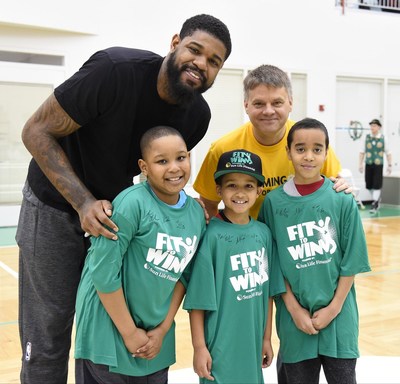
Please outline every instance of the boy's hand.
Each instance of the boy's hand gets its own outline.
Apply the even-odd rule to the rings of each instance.
[[[273,351],[271,340],[263,340],[262,362],[262,368],[266,368],[270,366],[272,363],[274,354]]]
[[[143,358],[149,360],[155,358],[159,353],[161,349],[162,345],[163,339],[165,335],[164,331],[159,327],[157,327],[147,332],[148,342],[143,346],[136,350],[135,355],[137,357]]]
[[[326,307],[321,309],[315,312],[311,320],[313,325],[315,329],[320,330],[327,327],[331,322],[337,315],[334,310],[328,306]]]
[[[136,351],[141,347],[142,347],[148,343],[149,339],[147,335],[145,330],[138,328],[136,328],[135,332],[132,334],[123,338],[125,346],[132,355],[134,357],[136,357]]]
[[[205,346],[203,347],[195,348],[194,352],[193,365],[195,373],[201,378],[204,378],[211,381],[215,381],[212,375],[211,377],[212,360],[211,356],[207,348]]]
[[[304,308],[301,307],[297,310],[296,310],[294,314],[292,314],[293,321],[294,321],[297,328],[303,332],[309,335],[311,335],[318,334],[318,330],[314,327],[311,317],[310,313]]]

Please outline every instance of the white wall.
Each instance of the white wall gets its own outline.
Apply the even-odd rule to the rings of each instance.
[[[249,0],[245,2],[237,0],[204,0],[200,2],[152,0],[145,1],[125,0],[72,0],[63,2],[50,0],[0,0],[0,23],[31,26],[90,33],[97,36],[92,42],[94,49],[109,45],[126,45],[155,50],[161,54],[167,52],[170,39],[185,19],[197,13],[210,13],[222,19],[229,27],[232,35],[233,45],[232,55],[227,64],[231,66],[246,66],[253,67],[267,61],[288,68],[310,70],[317,68],[353,73],[374,74],[382,72],[398,76],[396,49],[389,49],[400,29],[399,15],[382,12],[348,10],[342,15],[341,7],[334,7],[334,0]],[[10,44],[0,36],[0,44]]]
[[[228,25],[232,35],[233,51],[225,67],[247,69],[266,63],[274,64],[292,72],[308,73],[308,115],[323,119],[328,127],[335,127],[335,79],[336,75],[385,76],[400,80],[396,35],[400,36],[400,14],[347,9],[343,16],[341,7],[335,7],[335,0],[248,0],[244,2],[237,0],[204,0],[200,2],[152,0],[145,1],[123,0],[56,1],[50,0],[0,0],[0,49],[21,50],[25,49],[66,54],[66,76],[73,73],[91,53],[100,48],[113,45],[124,45],[153,50],[162,55],[167,53],[172,35],[177,32],[185,19],[197,13],[209,13],[218,17]],[[31,29],[37,27],[58,29],[58,32]],[[319,104],[324,104],[326,108],[322,115],[318,110]],[[33,28],[16,28],[23,25]]]
[[[307,115],[321,119],[329,129],[333,147],[335,147],[336,107],[336,80],[337,76],[370,77],[400,81],[398,50],[398,38],[400,34],[400,14],[350,9],[346,9],[343,16],[341,7],[335,7],[335,0],[249,0],[245,2],[237,0],[204,0],[200,3],[180,0],[149,0],[145,1],[127,0],[71,0],[62,2],[51,0],[0,0],[0,50],[23,51],[51,54],[64,55],[66,59],[63,71],[67,78],[96,50],[113,45],[130,46],[152,50],[162,55],[167,54],[173,33],[178,33],[181,25],[189,17],[198,13],[209,13],[223,20],[231,31],[233,51],[224,68],[247,70],[262,64],[274,64],[291,73],[305,74],[307,79]],[[320,104],[325,106],[324,113],[317,110]]]

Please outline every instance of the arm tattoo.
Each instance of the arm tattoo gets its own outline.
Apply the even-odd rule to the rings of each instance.
[[[50,181],[63,196],[75,209],[79,209],[88,198],[93,200],[93,197],[75,173],[65,153],[59,144],[58,139],[66,136],[76,131],[80,127],[60,106],[54,95],[51,95],[28,121],[25,126],[22,135],[24,143]]]

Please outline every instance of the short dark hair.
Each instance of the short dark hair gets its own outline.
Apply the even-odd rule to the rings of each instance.
[[[219,40],[224,44],[226,50],[225,61],[229,56],[232,49],[230,33],[227,27],[223,22],[216,18],[210,15],[205,14],[201,14],[192,17],[186,20],[182,26],[181,30],[179,34],[180,38],[183,39],[188,36],[192,36],[195,31],[200,30],[208,33],[213,36]]]
[[[296,131],[300,129],[318,129],[322,131],[325,135],[325,141],[326,149],[328,149],[329,145],[329,136],[328,131],[324,124],[318,120],[311,118],[304,118],[293,125],[290,130],[287,137],[287,146],[290,150],[291,143],[293,142],[293,136],[295,132]]]
[[[140,145],[141,155],[143,159],[143,154],[146,148],[150,146],[151,142],[162,137],[174,135],[180,137],[184,141],[185,141],[182,136],[180,132],[176,130],[176,129],[169,126],[156,126],[154,127],[149,129],[141,136],[140,143]]]

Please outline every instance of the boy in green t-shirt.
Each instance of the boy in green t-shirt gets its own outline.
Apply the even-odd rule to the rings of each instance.
[[[268,194],[261,208],[259,219],[268,224],[278,247],[279,263],[286,282],[287,292],[275,298],[277,331],[280,341],[277,367],[278,383],[314,384],[319,382],[320,369],[322,365],[328,383],[352,384],[356,382],[355,366],[358,355],[358,313],[354,283],[354,276],[359,273],[370,271],[365,236],[356,201],[353,196],[333,191],[329,180],[320,173],[329,149],[329,139],[326,127],[318,120],[306,118],[294,124],[287,137],[287,153],[295,168],[295,175],[282,186]]]
[[[76,308],[76,337],[75,350],[76,384],[113,383],[133,383],[165,384],[168,379],[168,367],[175,362],[175,334],[174,317],[183,298],[190,272],[191,262],[205,228],[204,211],[196,201],[184,193],[183,189],[190,175],[189,153],[181,134],[173,128],[162,126],[147,130],[140,142],[142,157],[139,161],[139,167],[148,180],[128,188],[119,194],[113,202],[112,221],[118,225],[118,237],[115,241],[104,237],[92,238],[78,290]]]
[[[272,301],[269,297],[285,291],[284,281],[279,272],[279,267],[274,261],[275,246],[270,231],[266,225],[251,218],[249,211],[261,194],[264,181],[262,173],[261,159],[255,154],[243,149],[222,153],[214,176],[218,195],[222,198],[225,206],[216,217],[211,219],[197,254],[183,307],[190,311],[191,332],[194,351],[194,369],[200,378],[201,383],[213,382],[223,384],[264,383],[262,368],[270,365],[273,357],[271,341],[272,311]]]

